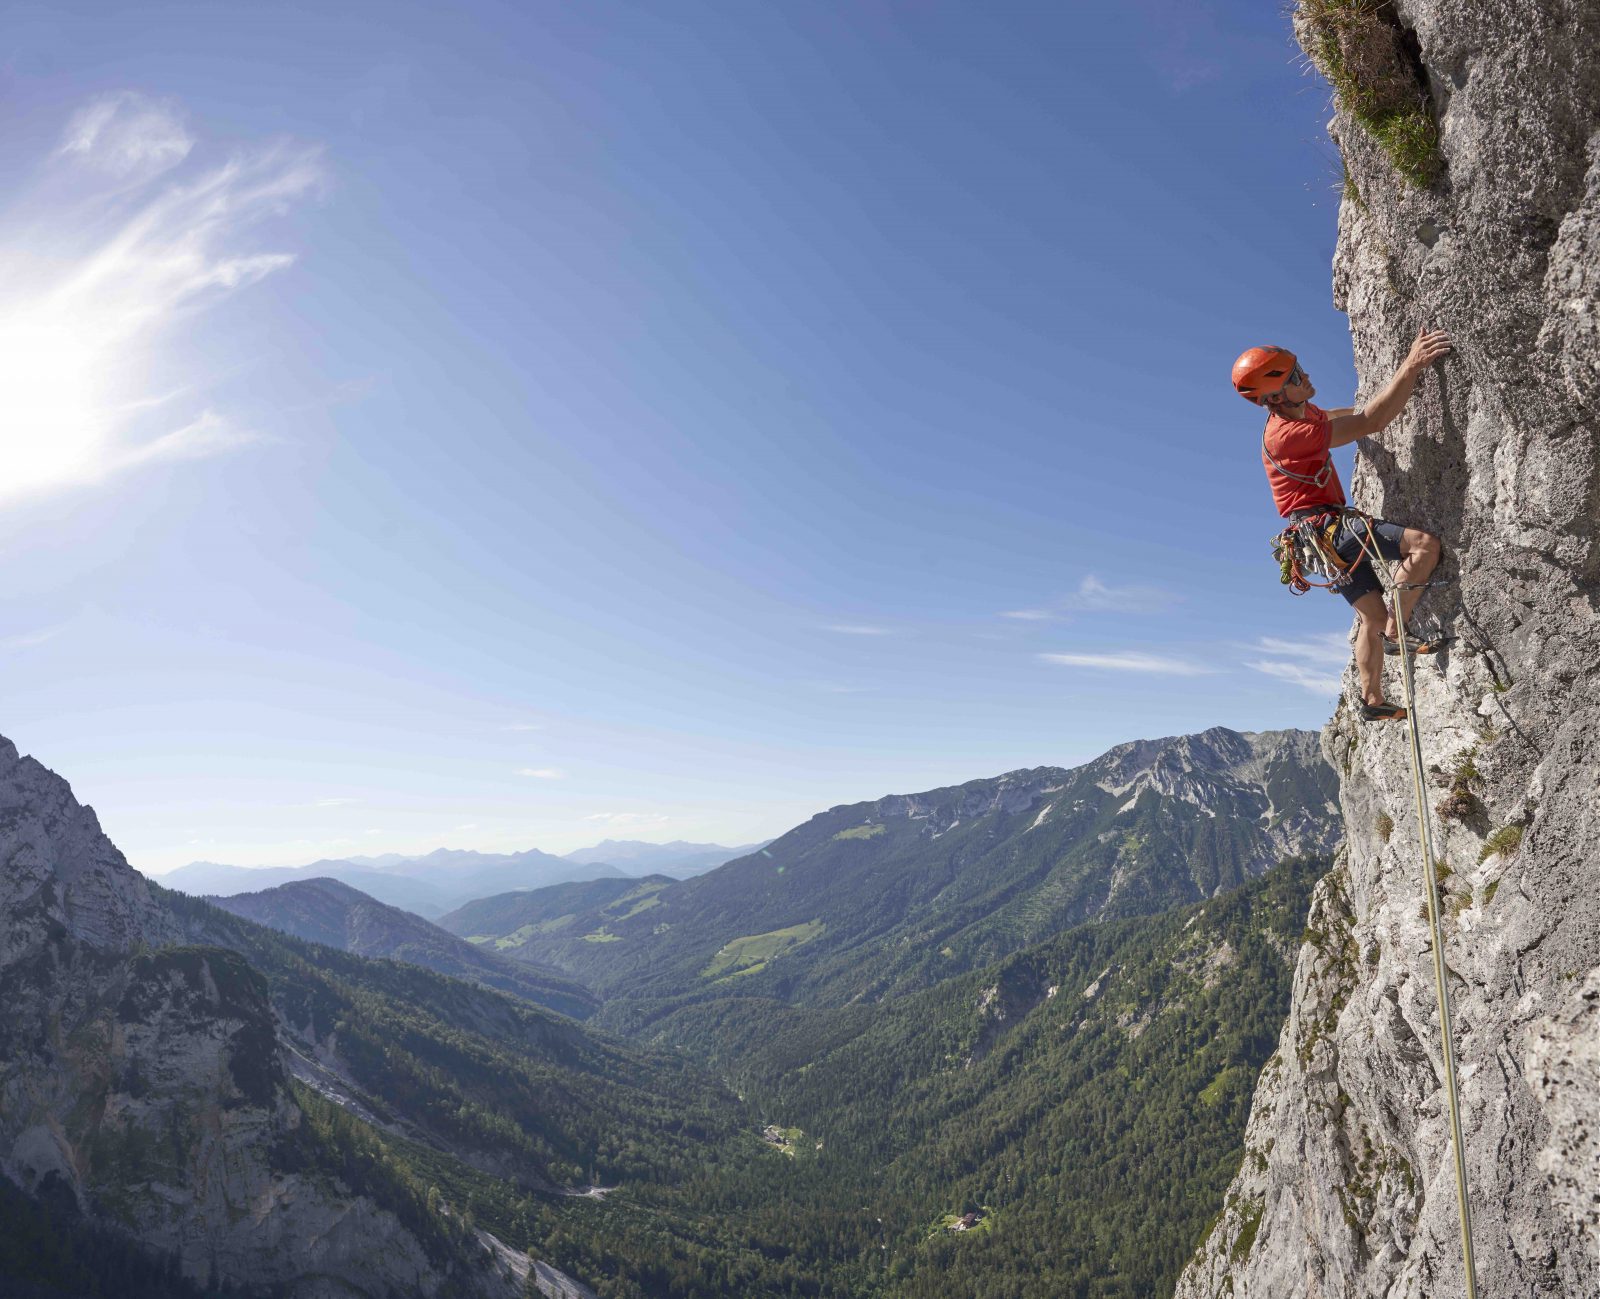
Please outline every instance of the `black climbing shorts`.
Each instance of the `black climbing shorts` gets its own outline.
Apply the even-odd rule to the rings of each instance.
[[[1375,549],[1387,562],[1396,563],[1402,559],[1401,539],[1405,530],[1405,525],[1378,519],[1371,519],[1372,537],[1366,538],[1366,520],[1346,515],[1337,534],[1336,549],[1341,558],[1347,561],[1360,555],[1361,559],[1351,572],[1349,582],[1338,588],[1338,592],[1352,605],[1369,592],[1382,592],[1382,585],[1363,549]]]

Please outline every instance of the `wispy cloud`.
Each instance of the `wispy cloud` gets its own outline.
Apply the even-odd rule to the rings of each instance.
[[[1158,675],[1193,676],[1213,674],[1214,669],[1185,660],[1151,654],[1140,651],[1121,651],[1101,654],[1063,653],[1043,653],[1039,655],[1042,660],[1064,666]]]
[[[668,815],[625,811],[623,812],[605,812],[592,814],[585,817],[585,821],[602,823],[614,828],[650,828],[662,826],[670,823],[673,819]]]
[[[532,732],[544,729],[540,725],[528,723],[509,723],[498,728],[504,732]]]
[[[16,634],[8,637],[0,638],[0,651],[16,650],[30,648],[47,643],[65,630],[65,624],[31,632]]]
[[[1341,687],[1340,675],[1351,654],[1347,638],[1344,633],[1328,633],[1295,640],[1265,637],[1249,647],[1259,654],[1272,656],[1245,660],[1245,666],[1321,695],[1337,694]]]
[[[356,799],[348,797],[330,797],[313,801],[309,806],[316,808],[329,808],[353,805],[357,803]]]
[[[38,184],[15,202],[11,225],[0,231],[0,464],[0,495],[26,495],[109,479],[152,464],[219,456],[259,439],[255,433],[199,396],[205,385],[181,378],[157,396],[147,386],[160,346],[173,327],[294,263],[289,253],[238,250],[239,236],[264,220],[284,212],[319,186],[322,170],[316,150],[277,145],[245,150],[203,169],[191,165],[197,145],[174,104],[122,93],[93,101],[73,118]]]
[[[822,629],[833,633],[856,636],[886,636],[892,634],[890,629],[875,625],[859,624],[826,624]]]
[[[1263,673],[1289,682],[1320,695],[1332,695],[1339,691],[1341,684],[1339,677],[1291,662],[1270,660],[1248,661],[1246,666]]]
[[[196,143],[185,125],[181,107],[172,101],[158,100],[130,91],[101,96],[84,106],[70,121],[58,151],[58,156],[77,158],[95,168],[119,177],[165,170],[185,160]]]
[[[521,768],[515,773],[520,776],[546,780],[557,780],[566,778],[567,774],[564,770],[553,768]]]
[[[1151,613],[1164,611],[1182,599],[1181,595],[1155,587],[1139,585],[1111,586],[1091,573],[1082,579],[1077,590],[1046,606],[1005,611],[999,616],[1022,621],[1050,621],[1062,619],[1073,613]]]
[[[1249,647],[1258,652],[1311,660],[1341,666],[1352,655],[1348,636],[1340,631],[1307,636],[1298,640],[1270,637],[1261,637]]]

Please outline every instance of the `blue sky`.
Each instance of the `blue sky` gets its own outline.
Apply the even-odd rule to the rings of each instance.
[[[1079,763],[1121,740],[1204,728],[1318,726],[1331,711],[1347,621],[1342,601],[1285,594],[1266,548],[1276,520],[1258,463],[1259,418],[1227,386],[1231,358],[1257,341],[1295,346],[1329,406],[1353,396],[1348,334],[1329,287],[1339,184],[1323,84],[1304,73],[1280,6],[910,2],[255,5],[5,5],[0,237],[0,731],[67,777],[137,867],[160,871],[199,857],[255,865],[441,846],[566,851],[605,837],[744,841],[778,833],[823,807],[1036,765]]]

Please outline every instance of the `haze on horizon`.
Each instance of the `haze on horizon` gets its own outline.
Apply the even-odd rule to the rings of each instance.
[[[1265,548],[1274,522],[1256,459],[1257,419],[1227,387],[1226,364],[1250,341],[1295,345],[1330,404],[1354,393],[1345,321],[1326,300],[1339,179],[1320,84],[1303,76],[1277,11],[1150,1],[1093,13],[1014,3],[789,7],[700,2],[667,14],[611,0],[576,6],[212,5],[187,0],[160,12],[10,8],[0,219],[0,732],[72,781],[137,867],[159,872],[198,859],[256,866],[439,848],[565,853],[607,837],[742,844],[775,836],[826,807],[1044,765],[1072,766],[1135,736],[1321,725],[1346,658],[1342,608],[1285,598]]]

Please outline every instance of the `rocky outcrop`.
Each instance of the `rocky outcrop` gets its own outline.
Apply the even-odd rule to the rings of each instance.
[[[66,782],[0,738],[0,1171],[55,1207],[125,1231],[156,1251],[173,1255],[190,1278],[282,1287],[297,1299],[344,1299],[348,1296],[515,1294],[515,1280],[484,1251],[437,1232],[425,1242],[379,1199],[351,1191],[318,1153],[291,1090],[265,983],[239,954],[215,948],[178,946],[180,928],[101,831],[92,810],[77,804]]]
[[[1330,852],[1340,843],[1334,803],[1318,794],[1322,776],[1328,773],[1313,732],[1294,730],[1242,733],[1219,727],[1196,734],[1118,745],[1089,766],[1101,788],[1131,803],[1145,790],[1194,805],[1209,815],[1244,815],[1260,823],[1261,849],[1252,871],[1260,873],[1286,857]]]
[[[1600,12],[1588,3],[1401,0],[1391,8],[1302,2],[1296,31],[1341,92],[1332,130],[1350,171],[1333,276],[1368,392],[1388,377],[1421,324],[1450,329],[1457,350],[1423,382],[1402,420],[1360,448],[1353,497],[1363,509],[1436,530],[1446,546],[1445,585],[1424,606],[1459,639],[1418,668],[1417,705],[1444,888],[1445,961],[1451,981],[1480,1295],[1600,1295],[1600,741]],[[1324,749],[1340,774],[1348,856],[1319,888],[1298,966],[1291,1017],[1257,1090],[1244,1161],[1219,1222],[1178,1285],[1179,1299],[1462,1295],[1465,1291],[1430,944],[1405,729],[1359,724],[1345,706],[1324,731]],[[1374,75],[1386,96],[1406,76],[1429,130],[1402,140],[1361,91]],[[1339,26],[1357,11],[1389,30],[1380,42]]]
[[[1131,810],[1145,791],[1195,807],[1204,817],[1253,822],[1256,840],[1247,873],[1260,874],[1286,857],[1330,852],[1339,842],[1331,794],[1332,774],[1318,748],[1316,733],[1295,730],[1243,733],[1219,727],[1200,733],[1120,744],[1081,768],[1031,768],[953,788],[883,798],[870,806],[869,821],[903,817],[927,822],[927,834],[935,837],[983,817],[1037,811],[1032,830],[1045,825],[1064,802],[1070,807],[1082,781],[1118,798],[1124,810]]]

